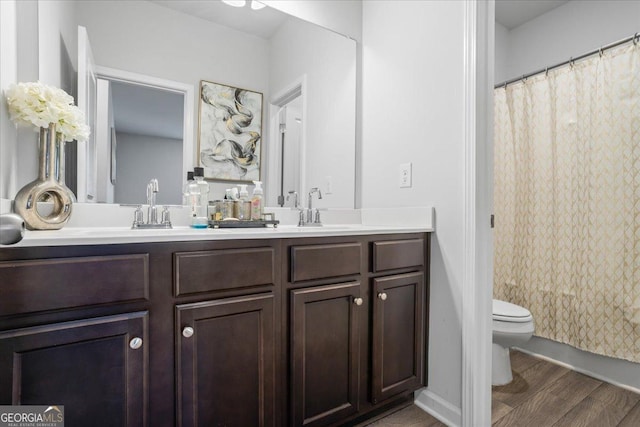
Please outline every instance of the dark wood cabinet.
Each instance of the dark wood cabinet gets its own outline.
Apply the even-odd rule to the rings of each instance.
[[[358,378],[360,366],[359,340],[360,341],[359,319],[367,312],[361,296],[361,287],[359,282],[352,282],[290,290],[290,325],[291,359],[290,363],[291,387],[291,426],[327,426],[358,412],[359,395]]]
[[[429,233],[403,233],[282,239],[222,240],[49,247],[0,247],[0,404],[65,404],[66,426],[277,426],[308,427],[353,425],[413,398],[412,392],[426,383],[429,276]]]
[[[232,426],[245,427],[262,426],[267,427],[275,425],[274,295],[267,293],[241,297],[178,305],[176,311],[178,411],[178,426]]]
[[[289,240],[282,251],[290,256],[288,262],[283,263],[283,272],[288,272],[288,280],[283,283],[283,299],[288,299],[282,328],[288,329],[287,345],[283,346],[283,352],[288,352],[288,397],[289,425],[293,427],[354,425],[373,415],[400,403],[412,400],[412,393],[426,384],[426,351],[429,236],[424,234],[369,236],[365,239],[350,237]]]
[[[65,405],[65,425],[70,427],[97,426],[141,426],[147,423],[147,397],[146,376],[147,370],[147,312],[127,314],[67,322],[0,332],[0,400],[1,404],[26,405]]]
[[[373,307],[372,338],[372,400],[374,404],[404,392],[415,390],[423,385],[425,325],[425,287],[424,274],[420,272],[411,273],[373,279],[372,303]]]

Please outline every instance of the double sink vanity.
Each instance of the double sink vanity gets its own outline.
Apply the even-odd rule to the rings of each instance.
[[[64,404],[67,426],[317,426],[352,425],[413,399],[413,391],[426,385],[429,287],[429,229],[352,225],[308,229],[289,226],[256,230],[194,230],[179,227],[173,230],[145,230],[68,228],[57,232],[30,232],[18,246],[0,248],[0,404]]]

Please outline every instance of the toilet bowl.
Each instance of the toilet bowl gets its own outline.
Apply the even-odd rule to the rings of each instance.
[[[493,333],[492,356],[492,385],[505,385],[513,380],[509,352],[510,347],[524,344],[532,337],[534,330],[534,322],[531,314],[526,308],[504,301],[493,299],[493,319],[492,323]]]

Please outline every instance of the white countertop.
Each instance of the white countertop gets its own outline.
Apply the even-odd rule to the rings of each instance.
[[[133,208],[114,205],[92,204],[76,204],[74,208],[74,212],[68,224],[60,230],[42,231],[26,231],[23,240],[13,245],[0,246],[0,248],[19,247],[57,246],[185,241],[290,238],[345,236],[423,232],[433,232],[435,228],[435,210],[431,207],[358,209],[333,209],[322,212],[324,225],[320,227],[297,227],[298,212],[287,208],[268,208],[280,221],[279,227],[231,229],[193,229],[189,227],[186,217],[179,208],[172,211],[173,229],[144,230],[140,229],[132,230],[130,226]]]
[[[406,226],[378,226],[351,224],[343,225],[325,225],[321,227],[300,227],[288,225],[281,225],[277,227],[234,229],[193,229],[189,227],[175,227],[169,230],[133,230],[128,227],[70,227],[59,230],[33,231],[27,230],[22,241],[14,245],[4,247],[62,246],[77,245],[114,244],[181,241],[223,240],[254,239],[291,238],[316,237],[345,236],[423,232],[430,232],[434,230],[426,227]]]

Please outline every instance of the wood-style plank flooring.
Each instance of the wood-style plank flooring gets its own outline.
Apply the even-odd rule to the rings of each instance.
[[[514,380],[509,385],[492,387],[492,426],[497,427],[633,427],[640,427],[640,395],[526,354],[511,350],[511,357]],[[410,405],[370,424],[371,427],[440,427],[445,425],[414,405]]]
[[[514,381],[504,386],[492,387],[492,426],[496,427],[515,426],[519,427],[532,426],[566,427],[581,426],[606,427],[625,426],[640,426],[640,395],[526,354],[511,350],[511,358]]]
[[[446,425],[422,410],[415,405],[412,404],[381,419],[367,425],[367,427],[446,427]]]

